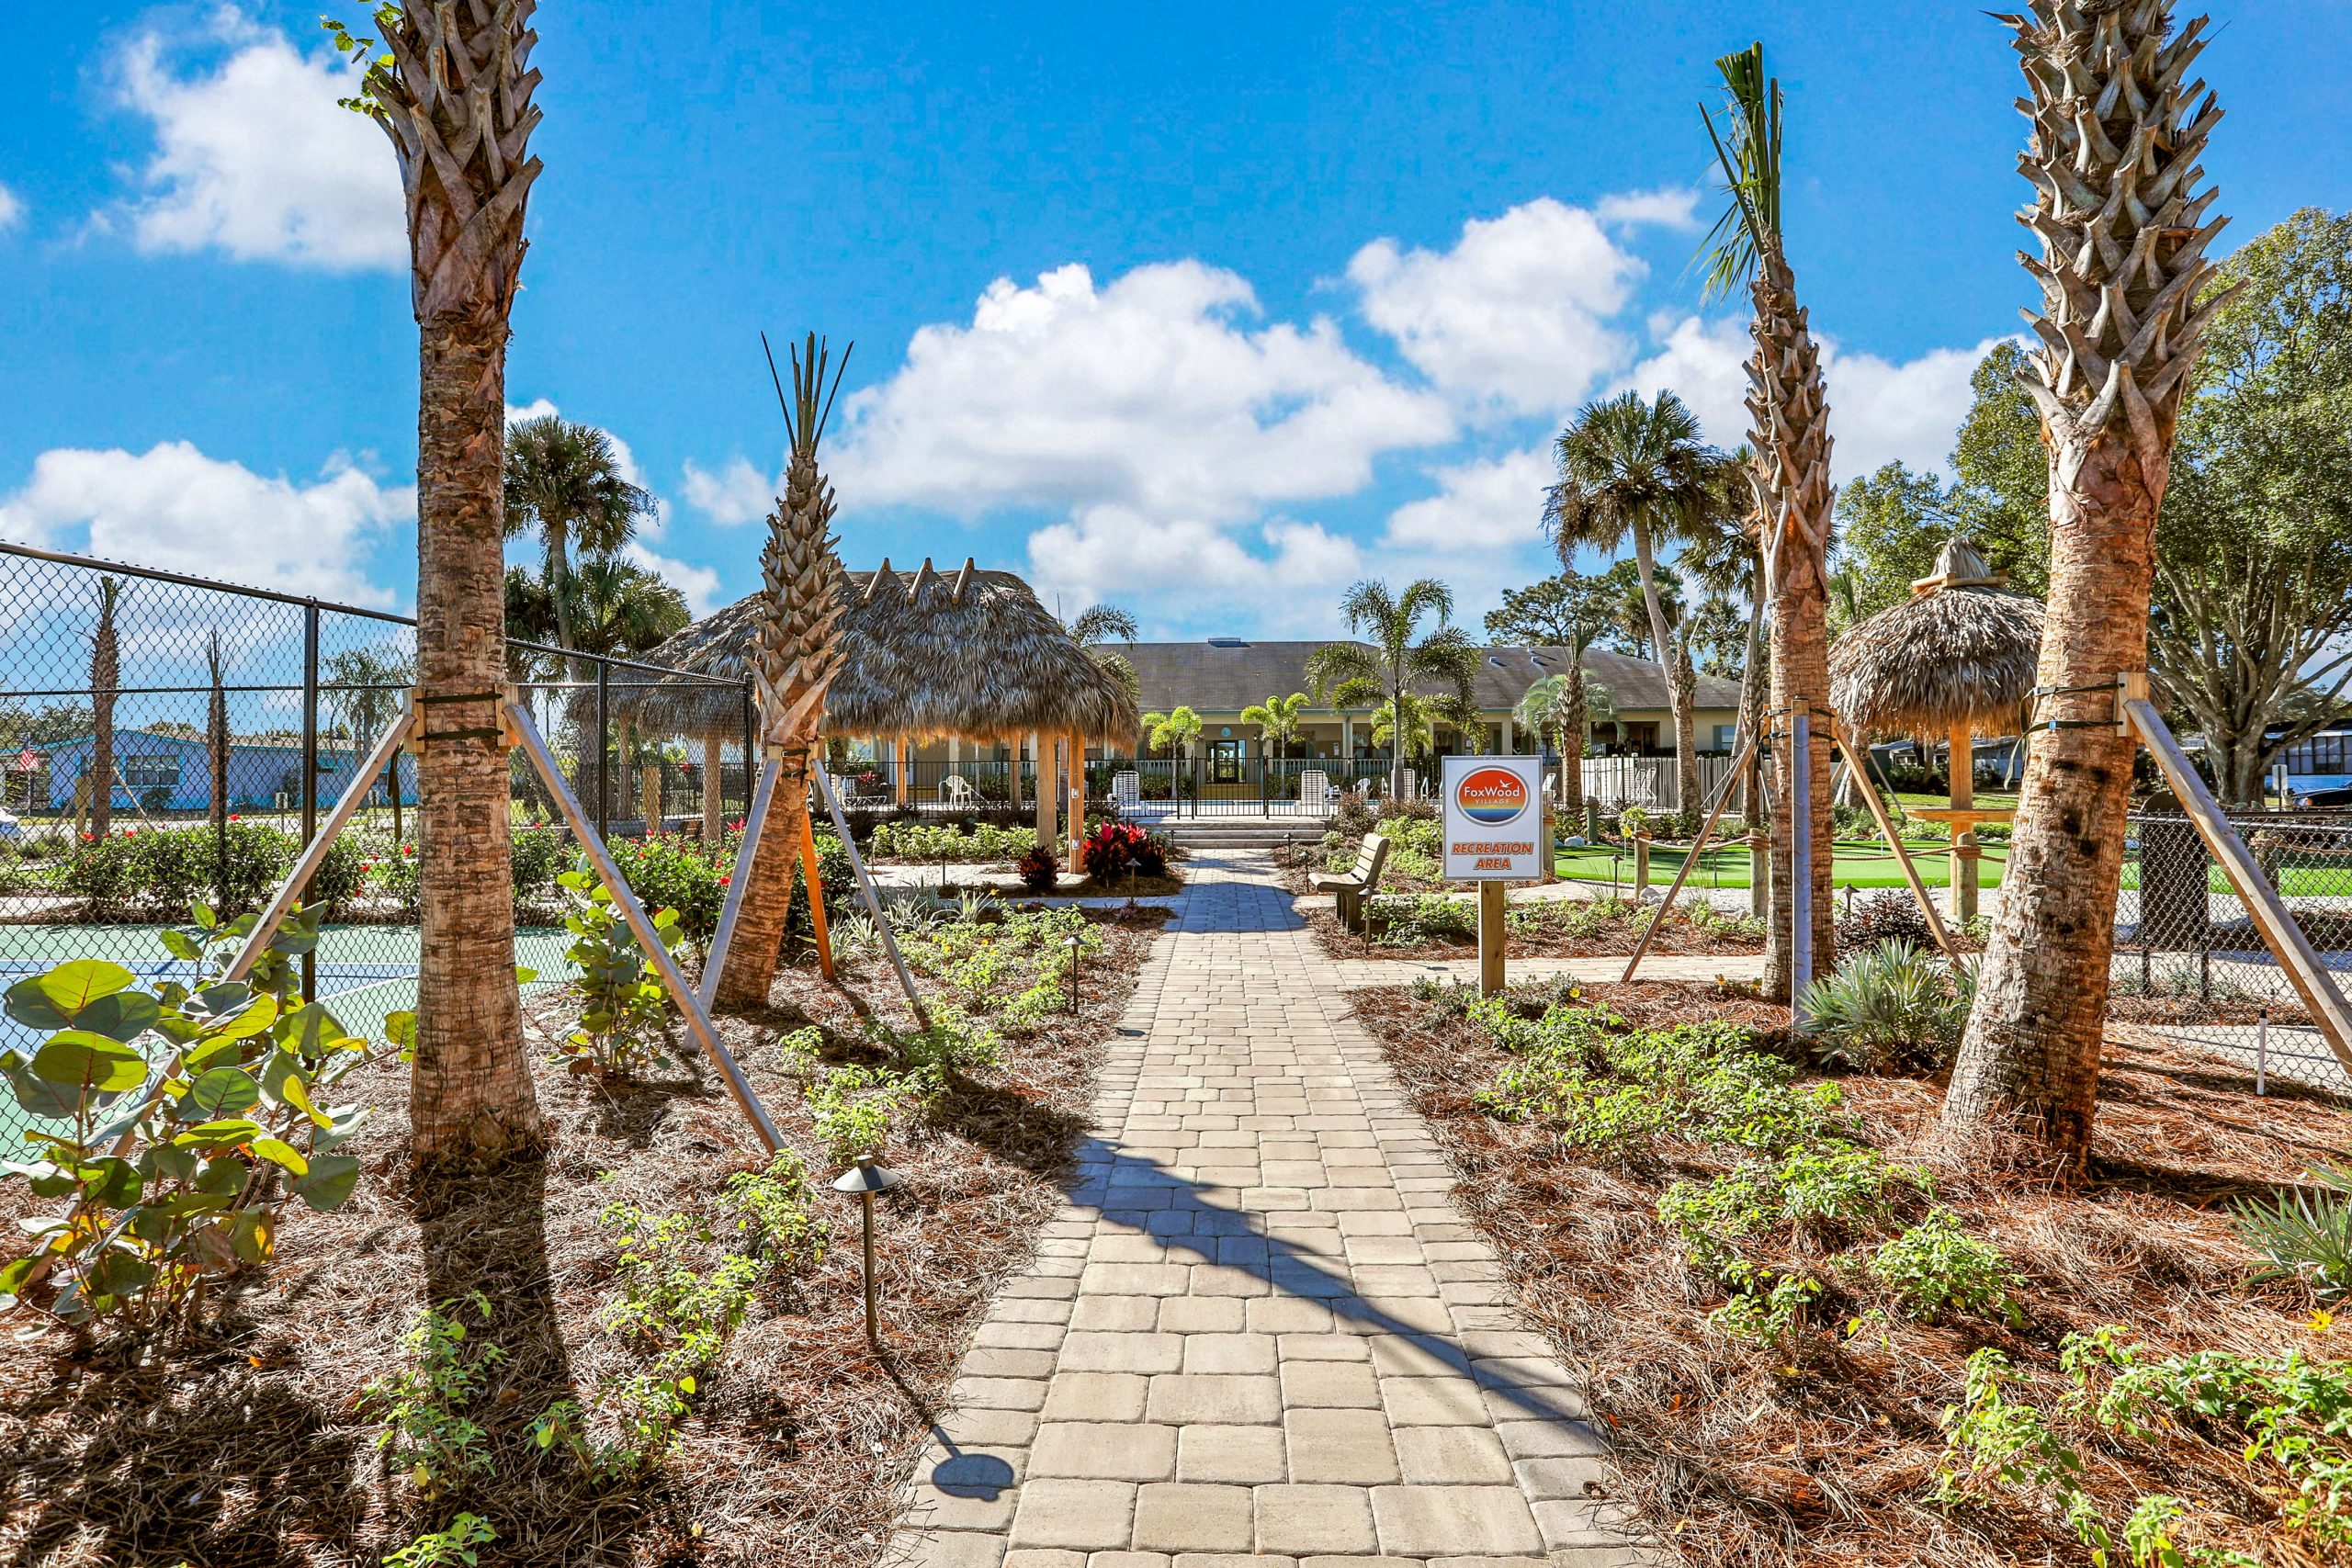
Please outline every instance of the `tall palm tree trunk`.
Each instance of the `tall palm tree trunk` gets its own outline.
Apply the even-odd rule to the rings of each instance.
[[[550,519],[547,525],[548,537],[547,549],[548,571],[559,646],[568,656],[577,651],[578,643],[572,610],[567,530],[561,519]],[[583,662],[568,658],[564,660],[568,678],[574,681],[585,679]]]
[[[1675,658],[1660,596],[1657,588],[1652,532],[1647,519],[1636,517],[1632,529],[1637,571],[1657,660],[1668,694],[1669,714],[1677,742],[1679,811],[1692,811],[1699,786],[1695,736],[1695,718],[1690,699],[1695,693],[1684,690],[1676,681]]]
[[[2213,269],[2201,254],[2222,222],[2203,220],[2214,192],[2192,190],[2205,139],[2221,114],[2210,95],[2193,112],[2180,83],[2201,46],[2202,17],[2173,32],[2168,0],[2134,0],[2093,10],[2069,0],[2036,0],[2031,16],[2010,17],[2032,95],[2033,134],[2021,167],[2039,190],[2021,220],[2043,237],[2043,256],[2024,263],[2042,284],[2043,310],[2030,321],[2045,345],[2025,384],[2039,404],[2049,460],[2052,542],[2051,592],[2038,672],[2041,724],[2023,780],[1999,905],[1943,1113],[1944,1125],[1962,1132],[2012,1123],[2037,1138],[2063,1170],[2088,1165],[2135,739],[2114,727],[2118,676],[2145,670],[2154,537],[2180,400],[2205,322],[2223,299],[2197,299]]]
[[[1828,653],[1826,550],[1834,506],[1826,402],[1817,349],[1786,262],[1776,250],[1765,252],[1751,293],[1756,310],[1750,329],[1757,347],[1747,365],[1757,478],[1766,513],[1770,663],[1770,718],[1778,784],[1772,797],[1770,919],[1768,927],[1766,992],[1777,1000],[1793,995],[1794,921],[1805,919],[1810,928],[1814,974],[1826,972],[1835,959]],[[1811,902],[1805,910],[1796,908],[1792,857],[1795,820],[1794,716],[1810,716],[1806,803],[1810,832]]]
[[[411,1116],[420,1156],[497,1155],[537,1144],[543,1132],[525,1050],[514,964],[508,760],[494,695],[505,679],[501,489],[506,327],[502,310],[495,319],[458,312],[420,322],[418,670],[425,704],[420,776],[421,953]],[[487,735],[447,739],[455,730],[488,731]]]
[[[1560,729],[1560,779],[1558,791],[1562,820],[1570,836],[1582,835],[1585,798],[1581,771],[1583,744],[1589,719],[1588,693],[1581,649],[1576,649],[1570,671]]]
[[[541,114],[531,101],[540,76],[529,67],[535,0],[474,0],[380,12],[390,64],[369,64],[360,106],[388,130],[401,168],[412,250],[412,294],[420,343],[417,672],[423,701],[420,832],[421,953],[411,1100],[412,1138],[419,1158],[495,1156],[536,1145],[544,1135],[525,1049],[514,966],[508,750],[501,737],[500,694],[508,673],[502,575],[504,361],[524,243],[526,198],[541,167],[526,145]]]
[[[805,745],[778,747],[779,780],[739,906],[738,921],[715,1002],[734,1011],[765,1006],[788,927],[803,819],[808,812],[810,750]]]

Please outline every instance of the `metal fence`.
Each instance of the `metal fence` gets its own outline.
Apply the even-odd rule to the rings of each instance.
[[[2352,1085],[2312,1022],[2290,981],[2187,816],[2145,813],[2132,818],[2118,910],[2112,986],[2122,1015],[2143,1021],[2159,1034],[2259,1067],[2266,1079],[2282,1078],[2345,1093]],[[2352,814],[2311,812],[2233,813],[2231,820],[2328,969],[2352,981]]]
[[[305,987],[356,1033],[380,1033],[384,1014],[413,1006],[417,962],[414,758],[401,754],[379,777],[354,776],[413,683],[414,621],[398,615],[0,543],[0,988],[73,957],[111,960],[147,978],[187,977],[187,964],[165,954],[159,933],[188,921],[191,900],[233,914],[265,901],[327,808],[356,788],[367,795],[305,897],[329,915],[318,952],[305,964]],[[689,747],[631,738],[615,717],[631,691],[674,675],[647,666],[513,643],[514,674],[577,795],[610,834],[701,833],[705,823],[738,820],[745,809],[749,693],[729,682],[707,682],[744,696],[744,729]],[[516,757],[511,807],[517,831],[517,960],[553,986],[567,975],[552,876],[570,862],[571,841],[543,785]],[[12,1135],[24,1121],[10,1097],[0,1095],[0,1135]],[[0,1020],[0,1045],[26,1043],[30,1032]]]

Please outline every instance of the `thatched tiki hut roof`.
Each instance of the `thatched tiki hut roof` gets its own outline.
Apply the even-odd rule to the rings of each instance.
[[[1833,706],[1847,734],[1943,740],[1957,731],[1985,735],[2017,734],[2030,722],[2026,711],[2035,682],[2045,610],[2038,600],[2008,590],[1973,548],[1956,538],[1942,548],[1934,575],[1913,583],[1914,597],[1856,624],[1835,642],[1830,654]]]
[[[1139,738],[1139,716],[1127,694],[1080,649],[1017,574],[978,570],[968,558],[960,571],[942,576],[928,559],[911,575],[894,572],[887,558],[875,572],[844,572],[843,668],[828,693],[824,730],[834,735],[957,739],[978,745],[1015,744],[1032,735],[1076,735],[1107,747],[1129,747]],[[642,734],[740,737],[745,717],[740,694],[685,682],[657,683],[614,696],[613,711]],[[639,657],[638,661],[732,681],[744,680],[759,619],[756,593],[712,615]]]

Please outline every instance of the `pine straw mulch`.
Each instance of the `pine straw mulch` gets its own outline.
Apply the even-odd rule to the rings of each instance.
[[[1568,934],[1550,923],[1534,930],[1528,921],[1506,937],[1506,958],[1630,957],[1638,943],[1641,931],[1630,914],[1657,908],[1627,904],[1588,934]],[[1326,953],[1335,958],[1418,961],[1476,957],[1476,938],[1399,946],[1375,941],[1386,926],[1375,901],[1372,916],[1373,940],[1346,930],[1332,908],[1317,907],[1305,911],[1308,924],[1317,932]],[[1764,951],[1761,938],[1741,929],[1693,924],[1690,902],[1679,901],[1647,950],[1654,954],[1715,955],[1756,955]],[[1513,912],[1550,909],[1550,900],[1514,904]],[[1568,910],[1589,908],[1579,901],[1561,901]]]
[[[717,1075],[673,1032],[673,1066],[637,1088],[608,1089],[549,1064],[548,1040],[571,1025],[560,992],[532,1009],[537,1092],[552,1126],[548,1154],[476,1174],[420,1174],[406,1156],[405,1068],[380,1061],[345,1079],[339,1098],[380,1107],[352,1148],[365,1162],[357,1194],[336,1213],[289,1213],[275,1266],[220,1294],[209,1330],[147,1370],[73,1358],[64,1334],[38,1325],[0,1345],[0,1563],[32,1568],[373,1568],[386,1552],[470,1509],[499,1532],[481,1561],[509,1566],[758,1564],[763,1568],[861,1568],[879,1556],[910,1466],[988,1300],[1062,1201],[1057,1183],[1083,1135],[1098,1066],[1149,945],[1151,926],[1106,923],[1104,957],[1082,966],[1082,1012],[1007,1049],[1005,1066],[956,1086],[928,1127],[894,1138],[886,1161],[908,1184],[876,1204],[888,1362],[864,1342],[856,1202],[821,1193],[834,1245],[814,1274],[763,1292],[661,1469],[643,1483],[597,1491],[526,1441],[528,1425],[548,1404],[642,1366],[591,1321],[614,1270],[616,1235],[597,1220],[607,1203],[705,1213],[728,1176],[764,1163]],[[472,1338],[504,1349],[471,1414],[488,1428],[496,1475],[430,1506],[385,1472],[358,1391],[402,1364],[400,1340],[422,1306],[481,1291],[494,1303],[491,1323],[462,1314]],[[904,1026],[906,1009],[885,963],[866,961],[830,987],[806,964],[781,978],[764,1015],[719,1021],[762,1100],[820,1185],[833,1174],[774,1047],[781,1034],[810,1022],[849,1028],[860,1009]]]
[[[2070,1190],[1980,1156],[1957,1157],[1929,1143],[1943,1086],[1930,1078],[1846,1077],[1840,1084],[1867,1139],[1894,1159],[1926,1166],[1969,1233],[1999,1246],[2023,1278],[2024,1329],[1969,1317],[1930,1327],[1894,1318],[1847,1340],[1842,1327],[1871,1303],[1860,1282],[1790,1239],[1743,1249],[1767,1269],[1802,1269],[1829,1282],[1798,1362],[1719,1338],[1702,1321],[1721,1296],[1688,1269],[1655,1214],[1659,1193],[1676,1178],[1711,1176],[1731,1163],[1713,1151],[1661,1142],[1655,1160],[1625,1166],[1580,1158],[1541,1130],[1495,1119],[1474,1100],[1509,1057],[1471,1024],[1433,1012],[1403,987],[1356,993],[1355,1006],[1462,1178],[1454,1195],[1506,1258],[1524,1310],[1583,1374],[1643,1516],[1694,1567],[1799,1565],[1803,1568],[1985,1568],[2090,1562],[2063,1523],[2025,1500],[1947,1515],[1928,1500],[1945,1444],[1938,1416],[1960,1394],[1963,1360],[1980,1346],[1999,1346],[2018,1367],[2019,1386],[2048,1410],[2066,1385],[2055,1367],[2062,1335],[2114,1322],[2132,1325],[2152,1351],[2335,1352],[2309,1325],[2310,1300],[2290,1288],[2244,1289],[2256,1258],[2235,1237],[2225,1211],[2230,1199],[2276,1192],[2314,1161],[2340,1163],[2352,1142],[2352,1111],[2288,1085],[2257,1100],[2248,1074],[2127,1027],[2106,1051],[2093,1181]],[[2236,1451],[2177,1433],[2158,1444],[2109,1441],[2091,1450],[2086,1483],[2117,1529],[2138,1494],[2161,1491],[2189,1499],[2249,1549],[2278,1515]],[[1646,1028],[1719,1016],[1786,1038],[1787,1013],[1732,988],[1647,981],[1583,987],[1588,999]],[[2277,1568],[2320,1562],[2265,1540]]]

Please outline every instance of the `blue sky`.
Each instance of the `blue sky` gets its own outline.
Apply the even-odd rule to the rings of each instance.
[[[2004,31],[1967,3],[1227,5],[1125,6],[558,0],[539,13],[543,160],[510,366],[509,400],[602,424],[622,440],[663,513],[645,545],[706,606],[750,590],[781,433],[755,333],[857,340],[832,455],[847,564],[963,558],[1023,571],[1068,611],[1102,597],[1132,607],[1152,635],[1328,635],[1344,585],[1361,575],[1446,577],[1470,620],[1547,563],[1536,520],[1548,437],[1580,400],[1624,386],[1680,390],[1721,443],[1737,441],[1742,320],[1683,270],[1714,204],[1698,112],[1716,55],[1766,34],[1791,102],[1789,228],[1803,295],[1828,343],[1840,471],[1943,461],[1973,361],[2030,297],[2015,261],[2018,80]],[[379,604],[413,600],[413,353],[394,167],[379,131],[338,109],[316,5],[20,7],[0,92],[0,535]],[[2232,0],[2199,68],[2230,110],[2207,162],[2241,241],[2302,204],[2343,208],[2352,7],[2343,0]]]

